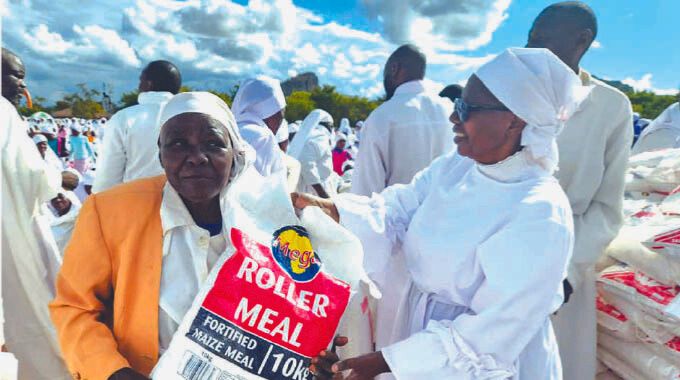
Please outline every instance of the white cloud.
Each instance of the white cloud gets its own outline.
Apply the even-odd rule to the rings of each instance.
[[[40,24],[28,32],[23,32],[22,34],[24,39],[33,46],[36,51],[48,55],[64,55],[69,49],[73,47],[73,44],[66,41],[63,38],[59,33],[50,32],[46,24]]]
[[[512,0],[435,0],[431,1],[409,0],[362,0],[363,4],[371,15],[382,24],[386,38],[391,42],[397,44],[408,42],[416,43],[421,47],[426,46],[430,49],[441,49],[454,51],[465,50],[473,50],[490,42],[493,34],[508,16],[506,12]]]
[[[294,6],[292,0],[249,0],[245,6],[229,0],[120,0],[113,2],[81,2],[78,7],[65,8],[52,0],[19,0],[10,2],[3,14],[20,14],[25,17],[3,18],[3,41],[19,51],[26,64],[33,92],[49,96],[71,90],[76,83],[89,82],[99,86],[102,81],[111,82],[118,93],[134,88],[142,65],[154,59],[167,59],[176,63],[182,72],[185,83],[195,88],[226,90],[232,85],[246,78],[264,74],[283,80],[295,74],[310,71],[317,73],[321,83],[334,85],[342,92],[373,97],[383,93],[381,71],[388,56],[395,49],[398,36],[417,37],[419,44],[428,57],[428,77],[439,83],[453,83],[467,77],[468,73],[493,57],[468,51],[488,42],[494,32],[507,16],[506,11],[510,0],[431,0],[427,2],[412,0],[363,0],[367,9],[385,26],[382,33],[368,32],[324,18],[310,10]],[[55,72],[66,73],[57,77]]]
[[[655,93],[659,95],[674,95],[678,93],[678,88],[671,88],[663,89],[654,87],[652,82],[653,74],[647,73],[642,76],[641,78],[637,79],[630,77],[625,78],[622,82],[632,87],[637,91],[650,91]]]
[[[600,41],[596,40],[595,39],[591,45],[591,48],[594,49],[601,49],[603,47]]]
[[[337,54],[333,63],[333,72],[332,70],[334,76],[342,79],[352,77],[352,64],[343,53]]]
[[[73,30],[79,38],[73,49],[73,53],[77,56],[89,57],[99,59],[111,59],[131,67],[139,67],[141,63],[136,54],[128,42],[119,36],[117,32],[111,29],[103,28],[97,25],[90,25],[83,27],[74,24]]]

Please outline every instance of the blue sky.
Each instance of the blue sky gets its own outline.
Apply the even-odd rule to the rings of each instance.
[[[104,81],[113,86],[114,98],[136,87],[137,78],[145,63],[154,59],[170,59],[180,67],[185,83],[195,88],[225,90],[247,77],[266,75],[281,79],[306,71],[316,71],[322,83],[335,85],[341,92],[374,97],[382,94],[381,72],[385,59],[399,43],[410,41],[420,45],[428,56],[428,78],[433,86],[462,82],[478,67],[506,47],[523,45],[532,20],[550,1],[528,0],[367,0],[345,1],[297,0],[123,0],[112,1],[48,0],[0,0],[2,19],[2,43],[19,54],[26,63],[30,88],[34,94],[54,101],[83,81],[98,89]],[[680,75],[676,69],[680,63],[680,31],[676,20],[680,10],[680,0],[592,0],[588,2],[598,15],[600,29],[597,44],[585,57],[583,66],[595,74],[607,78],[622,80],[638,89],[669,93],[680,87]]]

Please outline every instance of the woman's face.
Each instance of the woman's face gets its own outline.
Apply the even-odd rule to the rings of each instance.
[[[216,120],[206,115],[198,113],[183,113],[168,120],[162,127],[159,141],[160,159],[168,180],[184,200],[194,203],[206,202],[218,197],[222,189],[227,186],[230,177],[234,156],[231,141],[226,127]]]
[[[468,106],[468,110],[465,121],[461,120],[461,115],[456,111],[451,115],[450,120],[454,125],[455,141],[460,154],[483,164],[493,164],[501,161],[518,151],[520,147],[521,133],[524,127],[525,123],[504,107],[477,77],[473,75],[468,81],[463,93],[462,100]]]

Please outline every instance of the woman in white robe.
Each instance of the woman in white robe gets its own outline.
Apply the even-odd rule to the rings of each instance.
[[[631,154],[634,155],[650,151],[680,147],[680,103],[676,102],[663,111],[652,123],[643,130],[639,138],[633,147]]]
[[[232,111],[238,124],[239,130],[243,138],[255,151],[255,167],[262,176],[278,175],[285,177],[286,169],[283,154],[279,148],[275,135],[283,122],[286,103],[279,81],[271,78],[262,77],[257,79],[249,79],[242,83],[234,99],[232,106]]]
[[[376,352],[331,364],[337,357],[328,351],[313,360],[313,371],[322,379],[340,371],[351,370],[349,379],[370,379],[379,374],[389,372],[397,379],[561,379],[561,363],[549,316],[557,310],[563,301],[562,283],[573,246],[573,224],[569,202],[553,174],[557,166],[557,147],[555,139],[565,122],[585,96],[577,75],[546,49],[509,49],[482,67],[470,79],[452,117],[458,150],[436,160],[408,185],[394,185],[370,198],[342,194],[331,202],[304,195],[293,195],[296,206],[318,205],[360,237],[367,253],[366,270],[378,280],[395,246],[404,252],[410,276],[408,296],[394,313],[399,341]]]
[[[333,172],[331,139],[332,135],[331,131],[333,123],[333,117],[324,110],[315,109],[304,120],[299,131],[289,147],[288,154],[300,162],[301,166],[301,176],[298,187],[298,191],[306,193],[313,193],[325,199],[337,193],[338,177]]]

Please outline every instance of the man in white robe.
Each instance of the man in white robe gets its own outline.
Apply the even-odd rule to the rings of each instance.
[[[623,93],[595,79],[588,73],[580,68],[580,61],[596,37],[597,31],[597,20],[591,8],[581,2],[565,2],[551,5],[541,12],[535,21],[529,35],[528,47],[544,47],[549,49],[579,75],[583,85],[593,87],[590,95],[567,123],[558,140],[560,158],[558,171],[556,175],[568,197],[574,214],[575,236],[574,252],[569,268],[568,281],[574,293],[553,319],[560,349],[565,380],[589,380],[595,378],[596,364],[596,354],[595,263],[618,232],[623,220],[622,208],[624,188],[624,178],[633,137],[632,109],[629,100]]]
[[[437,157],[454,149],[452,126],[449,119],[453,106],[433,91],[428,90],[423,82],[426,66],[426,58],[416,46],[404,45],[397,49],[389,58],[384,69],[384,84],[388,100],[370,114],[361,129],[361,145],[354,163],[351,192],[360,195],[369,196],[373,193],[379,193],[390,185],[409,183],[417,173],[426,167]],[[375,342],[378,349],[392,342],[393,314],[401,299],[405,297],[407,272],[401,258],[389,262],[391,267],[385,273],[387,280],[394,285],[384,290],[382,297],[376,304],[375,321]]]
[[[116,113],[106,125],[107,133],[97,165],[97,176],[93,185],[92,191],[96,193],[106,190],[116,185],[132,181],[141,178],[159,175],[163,173],[158,156],[159,117],[165,105],[173,96],[179,92],[181,85],[181,74],[175,65],[167,61],[153,61],[147,65],[140,75],[139,86],[138,104],[124,109]]]
[[[280,175],[286,177],[286,167],[284,161],[284,155],[279,148],[275,135],[283,122],[286,104],[284,95],[278,80],[266,77],[262,77],[255,79],[249,79],[243,82],[234,98],[232,109],[241,134],[244,139],[255,150],[255,167],[262,176]]]
[[[55,197],[61,186],[61,173],[51,170],[41,158],[33,142],[26,134],[26,130],[12,102],[17,103],[19,98],[14,94],[21,93],[25,71],[23,64],[17,56],[3,48],[2,53],[2,97],[0,101],[0,116],[3,120],[0,137],[2,172],[2,301],[4,312],[5,345],[19,360],[19,379],[25,380],[71,379],[62,361],[54,329],[49,318],[47,306],[54,295],[48,280],[48,270],[40,246],[49,237],[35,232],[35,218],[39,211],[40,204]]]
[[[633,155],[645,152],[664,149],[680,147],[680,103],[676,102],[663,111],[652,123],[643,130],[638,140],[633,147],[632,152]]]

